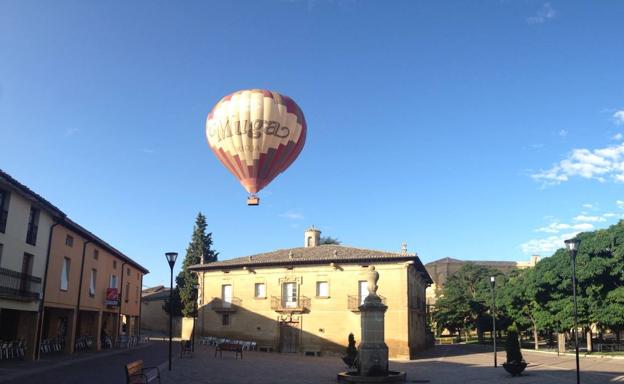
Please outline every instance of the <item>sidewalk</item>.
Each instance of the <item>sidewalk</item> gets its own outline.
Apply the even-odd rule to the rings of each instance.
[[[139,345],[130,349],[124,348],[96,351],[85,351],[77,352],[71,355],[62,353],[43,355],[39,361],[4,360],[0,362],[0,383],[2,383],[18,379],[22,377],[43,373],[47,371],[69,366],[80,363],[96,359],[112,356],[126,352],[143,349],[152,344],[148,343]]]

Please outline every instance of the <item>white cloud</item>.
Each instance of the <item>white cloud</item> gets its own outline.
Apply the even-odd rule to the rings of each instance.
[[[624,110],[618,110],[612,116],[615,123],[615,124],[620,125],[624,125]]]
[[[608,213],[604,213],[602,216],[602,217],[607,218],[609,218],[617,216],[615,213],[609,212]]]
[[[545,185],[554,185],[567,181],[572,177],[578,176],[582,178],[591,179],[604,182],[610,179],[616,182],[624,182],[624,143],[621,144],[592,150],[586,149],[576,149],[565,159],[554,165],[549,170],[542,170],[530,176],[536,181],[541,182]]]
[[[564,129],[561,129],[558,133],[559,136],[562,137],[566,137],[568,135],[568,131]]]
[[[527,18],[526,21],[530,24],[541,24],[555,18],[558,12],[548,3],[544,3],[542,7],[537,11],[535,15]]]
[[[594,227],[591,223],[580,223],[572,225],[563,223],[554,222],[545,227],[540,228],[535,231],[541,232],[552,233],[558,233],[564,230],[571,230],[584,231],[593,229]]]
[[[574,216],[573,221],[580,222],[603,222],[606,220],[602,217],[598,216],[593,216],[579,215],[575,217]]]
[[[588,209],[589,209],[593,208],[593,204],[587,203],[588,204],[583,204],[582,207]]]
[[[80,129],[78,128],[66,128],[65,131],[65,136],[72,136],[80,132]]]
[[[624,135],[621,133],[616,133],[613,137],[614,140],[619,141],[623,139],[624,137]]]
[[[151,149],[147,148],[142,148],[138,150],[141,152],[147,154],[151,154],[155,153],[155,151]]]
[[[522,252],[528,254],[550,254],[554,253],[558,249],[564,247],[564,241],[572,238],[578,234],[578,232],[573,232],[560,235],[556,235],[550,236],[544,239],[536,239],[530,240],[520,245]]]
[[[617,207],[620,208],[624,209],[624,200],[617,200],[616,203]]]
[[[303,220],[304,218],[303,214],[296,212],[292,211],[288,211],[278,215],[280,217],[285,218],[291,220]]]

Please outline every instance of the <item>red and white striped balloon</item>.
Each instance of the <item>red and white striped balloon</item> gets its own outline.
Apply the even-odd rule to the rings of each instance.
[[[290,98],[279,93],[261,89],[251,89],[238,91],[224,97],[217,103],[208,115],[206,125],[206,135],[210,148],[220,161],[240,182],[249,193],[255,194],[266,186],[278,175],[289,167],[298,156],[304,146],[307,128],[303,113],[297,104]]]

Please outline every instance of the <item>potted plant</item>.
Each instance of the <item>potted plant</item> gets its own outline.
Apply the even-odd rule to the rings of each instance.
[[[346,349],[346,355],[342,357],[343,362],[349,367],[347,368],[352,368],[356,367],[356,359],[357,361],[358,352],[355,346],[355,341],[354,336],[351,332],[348,337],[348,346]]]
[[[513,376],[517,376],[521,374],[525,369],[527,364],[523,359],[520,347],[517,328],[515,323],[508,327],[507,334],[507,339],[505,348],[507,356],[506,361],[503,365],[504,369]]]

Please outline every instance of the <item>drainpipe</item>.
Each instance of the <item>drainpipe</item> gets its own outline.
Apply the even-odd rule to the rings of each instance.
[[[39,315],[38,320],[36,337],[35,344],[35,360],[39,360],[40,356],[40,345],[42,334],[44,307],[45,296],[47,285],[48,279],[47,279],[49,264],[51,247],[51,243],[54,229],[64,218],[63,216],[62,218],[51,225],[49,235],[47,252],[46,259],[45,269],[43,279],[43,285],[41,298],[39,306]]]
[[[118,315],[117,319],[118,319],[116,334],[116,343],[119,337],[119,330],[121,325],[120,321],[121,313],[122,315],[123,295],[123,282],[125,273],[124,266],[128,263],[124,262],[123,262],[121,266],[121,277],[120,281],[119,298],[119,306]]]
[[[139,302],[139,307],[138,326],[138,337],[140,341],[141,333],[141,325],[142,305],[142,301],[143,273],[141,273],[141,276],[139,290],[138,294],[139,294],[138,300]]]
[[[91,243],[91,240],[88,240],[83,243],[83,248],[81,266],[78,295],[76,309],[77,313],[76,313],[75,336],[76,339],[78,337],[78,333],[80,321],[80,306],[82,289],[82,285],[84,270],[85,259],[86,249],[87,244]],[[98,336],[100,335],[96,335],[96,337]]]

